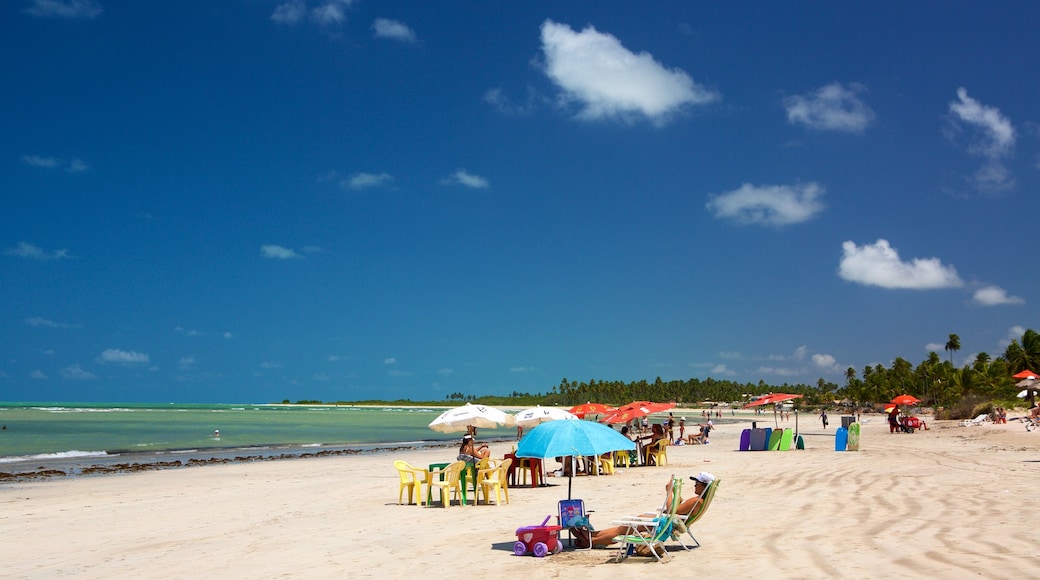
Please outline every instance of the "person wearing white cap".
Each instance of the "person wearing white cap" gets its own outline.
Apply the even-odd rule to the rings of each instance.
[[[715,480],[715,476],[708,472],[701,472],[695,476],[689,477],[694,482],[695,486],[696,495],[683,501],[678,507],[677,514],[685,515],[691,513],[700,503],[707,487]]]

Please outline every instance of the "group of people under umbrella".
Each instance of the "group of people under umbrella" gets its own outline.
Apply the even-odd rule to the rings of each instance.
[[[531,428],[519,441],[515,454],[516,458],[531,458],[544,460],[550,458],[597,457],[617,451],[633,452],[637,449],[637,442],[605,424],[625,423],[673,408],[674,404],[638,401],[616,408],[596,403],[586,403],[567,410],[556,407],[534,407],[512,415],[490,406],[469,404],[447,410],[430,423],[429,427],[435,431],[447,433],[466,431],[460,447],[459,460],[475,462],[488,457],[490,452],[486,445],[477,445],[475,441],[476,429],[517,426],[519,430]],[[593,415],[601,416],[599,421],[580,420]],[[572,477],[573,468],[563,471]],[[568,498],[572,481],[568,481]]]

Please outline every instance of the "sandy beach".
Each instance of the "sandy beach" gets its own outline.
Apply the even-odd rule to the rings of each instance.
[[[827,431],[812,417],[802,415],[800,425],[808,449],[788,452],[737,452],[740,426],[717,428],[709,446],[671,446],[668,466],[622,469],[615,476],[575,477],[573,495],[585,499],[595,527],[608,527],[612,519],[658,507],[669,475],[708,471],[723,479],[715,503],[693,531],[703,546],[687,553],[675,545],[665,565],[644,557],[610,564],[611,551],[568,551],[541,559],[512,555],[516,527],[539,524],[567,494],[567,479],[550,479],[551,487],[511,488],[509,505],[433,507],[398,505],[398,476],[391,463],[397,457],[418,466],[452,459],[452,449],[432,449],[379,454],[204,466],[171,470],[9,483],[0,486],[0,519],[5,577],[215,577],[252,578],[293,577],[485,577],[491,575],[604,578],[663,570],[676,577],[791,578],[875,577],[1034,578],[1040,566],[1036,544],[1037,484],[1040,479],[1040,433],[1027,433],[1020,423],[961,428],[954,422],[929,422],[930,431],[890,435],[883,415],[864,416],[861,452],[833,451],[834,415]],[[511,450],[510,443],[492,445],[496,458]]]

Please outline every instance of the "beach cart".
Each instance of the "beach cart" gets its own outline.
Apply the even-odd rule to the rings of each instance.
[[[521,556],[531,553],[540,558],[550,553],[556,554],[561,551],[562,547],[558,540],[558,536],[561,526],[555,525],[546,525],[552,516],[547,516],[541,525],[521,527],[516,530],[517,541],[514,545],[514,555]]]

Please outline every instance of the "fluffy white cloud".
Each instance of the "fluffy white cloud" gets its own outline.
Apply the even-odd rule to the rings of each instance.
[[[150,362],[150,358],[148,354],[131,351],[125,351],[117,349],[106,349],[97,357],[97,362],[102,363],[133,364],[145,364]]]
[[[788,121],[793,124],[802,124],[815,129],[861,133],[875,118],[874,111],[859,98],[858,94],[866,90],[862,85],[854,84],[846,87],[839,83],[832,83],[805,95],[796,95],[785,98],[783,102],[786,109]]]
[[[717,218],[733,220],[745,224],[762,224],[780,226],[804,222],[814,217],[823,210],[824,206],[820,200],[825,190],[815,182],[804,185],[794,186],[756,186],[744,183],[739,189],[716,195],[711,195],[706,206]]]
[[[719,99],[718,94],[695,83],[687,73],[678,69],[668,69],[646,52],[634,53],[624,47],[618,39],[591,26],[577,33],[567,25],[546,20],[541,27],[542,50],[545,57],[545,73],[562,91],[562,100],[581,103],[579,118],[590,120],[610,118],[629,118],[634,115],[642,115],[656,123],[663,123],[683,106],[705,104]]]
[[[950,103],[949,108],[955,123],[954,128],[960,130],[961,126],[957,121],[967,125],[975,131],[968,146],[968,152],[986,160],[982,167],[975,173],[972,180],[975,186],[982,191],[993,192],[1005,190],[1014,186],[1014,181],[1007,169],[1003,164],[1003,159],[1012,152],[1016,141],[1015,131],[1009,119],[1002,115],[997,108],[983,105],[968,95],[963,87],[957,90],[957,100]]]
[[[46,18],[80,19],[93,20],[102,14],[103,8],[96,2],[92,0],[33,0],[32,5],[24,10],[25,13],[35,17]]]
[[[32,259],[44,261],[66,259],[71,257],[67,249],[60,249],[52,252],[48,252],[33,244],[25,242],[19,242],[15,248],[9,248],[4,252],[7,255]]]
[[[843,252],[839,267],[839,277],[852,282],[894,289],[915,289],[919,290],[958,287],[964,285],[954,267],[943,265],[938,258],[916,258],[908,262],[902,261],[896,249],[892,248],[887,240],[879,239],[875,244],[867,244],[861,247],[851,241],[846,241],[842,244]]]
[[[271,259],[290,259],[302,257],[294,251],[294,250],[277,245],[261,245],[260,255],[264,258]]]
[[[37,327],[58,328],[79,328],[79,325],[60,323],[40,317],[34,317],[25,319],[25,323],[31,326]]]
[[[393,357],[389,357],[389,358],[384,359],[383,363],[387,365],[397,364],[397,359]]]
[[[408,43],[417,43],[417,37],[414,31],[405,24],[395,20],[381,18],[377,18],[373,23],[372,27],[375,37],[396,40]]]
[[[1022,304],[1026,301],[1019,297],[1013,296],[1009,296],[1005,290],[997,286],[991,285],[976,290],[973,295],[973,301],[977,304],[985,306],[1007,305],[1014,304]]]
[[[475,189],[483,189],[489,187],[489,183],[486,178],[470,173],[464,169],[459,169],[453,174],[442,181],[446,185],[460,185]]]
[[[365,189],[388,186],[393,182],[393,178],[390,174],[384,173],[373,174],[361,172],[353,175],[348,179],[344,181],[344,185],[348,188],[358,190]]]
[[[818,353],[812,355],[811,360],[820,370],[833,370],[836,366],[836,359],[831,355]]]

